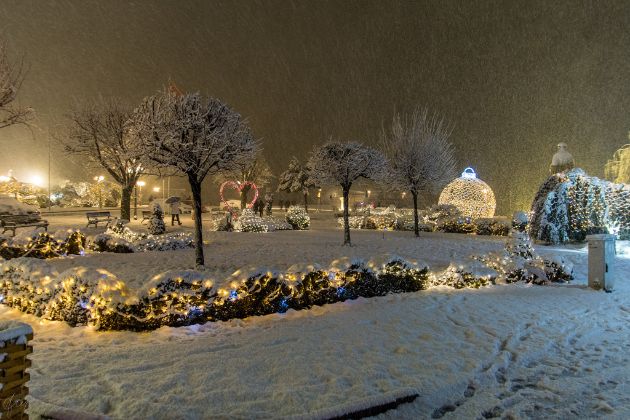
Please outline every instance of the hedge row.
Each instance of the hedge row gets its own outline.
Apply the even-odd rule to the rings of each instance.
[[[504,270],[502,266],[491,267],[493,260],[489,259],[481,270],[471,267],[454,265],[437,274],[430,274],[427,267],[418,267],[396,257],[375,270],[362,263],[355,263],[342,270],[309,269],[302,273],[284,273],[260,272],[247,276],[241,281],[225,282],[229,287],[219,288],[201,272],[191,270],[166,272],[155,277],[137,294],[130,293],[124,282],[104,270],[75,267],[59,274],[51,272],[50,266],[40,259],[18,259],[0,263],[0,293],[5,304],[48,319],[65,321],[72,325],[93,325],[100,330],[123,330],[144,331],[166,326],[179,326],[282,312],[292,309],[299,310],[360,297],[371,297],[424,290],[432,286],[463,287],[477,288],[501,281],[508,282],[517,279],[536,283],[570,279],[570,274],[561,266],[554,266],[562,275],[532,270],[521,263],[511,264],[511,271]]]

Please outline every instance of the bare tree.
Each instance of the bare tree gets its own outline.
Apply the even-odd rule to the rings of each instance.
[[[207,174],[212,176],[234,170],[245,161],[255,157],[258,147],[247,124],[240,115],[216,98],[203,99],[200,94],[183,94],[166,89],[159,94],[145,99],[134,113],[134,128],[140,139],[147,160],[158,167],[176,169],[187,177],[192,191],[195,226],[196,256],[196,265],[204,266],[201,211],[201,185]]]
[[[344,245],[351,245],[349,222],[349,194],[352,184],[361,178],[369,179],[377,181],[382,179],[386,175],[387,163],[383,155],[378,151],[359,143],[353,142],[342,143],[338,142],[329,142],[313,151],[307,165],[310,169],[309,177],[312,182],[318,185],[340,185],[343,193],[344,205],[343,215],[344,221]]]
[[[16,97],[24,79],[24,65],[22,60],[17,63],[13,63],[9,58],[6,44],[0,39],[0,128],[4,128],[13,125],[26,123],[32,115],[32,109],[27,107],[21,107],[14,104]]]
[[[406,116],[394,115],[390,130],[383,130],[382,141],[382,147],[389,159],[388,183],[395,188],[410,192],[413,198],[414,208],[414,234],[419,237],[418,194],[427,192],[435,193],[456,176],[454,151],[449,139],[451,131],[442,118],[435,114],[430,117],[427,109],[416,108],[411,115]]]
[[[141,158],[144,153],[137,138],[130,129],[130,122],[131,110],[122,104],[119,100],[113,99],[97,104],[92,103],[77,109],[67,116],[70,123],[67,135],[60,140],[68,154],[82,156],[95,167],[104,169],[121,187],[121,219],[130,220],[130,211],[131,195],[138,179],[142,175],[144,170],[141,164]]]
[[[308,199],[309,189],[316,186],[312,183],[309,177],[308,168],[302,165],[296,157],[292,157],[287,170],[280,174],[278,190],[288,192],[295,192],[299,191],[303,194],[305,210],[308,212]]]
[[[237,163],[236,168],[216,178],[221,182],[227,180],[237,180],[242,183],[251,182],[255,184],[259,188],[266,186],[274,176],[269,165],[263,155],[259,152],[255,158],[251,160],[247,159]],[[250,185],[246,185],[240,190],[241,209],[244,209],[247,203],[247,195],[251,189]]]

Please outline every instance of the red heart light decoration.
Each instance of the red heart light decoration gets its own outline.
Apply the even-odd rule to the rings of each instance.
[[[220,185],[220,194],[221,202],[224,203],[224,207],[236,218],[238,214],[238,211],[229,205],[229,203],[225,200],[223,192],[225,187],[232,188],[240,193],[242,190],[248,186],[254,190],[254,196],[251,202],[246,205],[246,208],[252,208],[254,203],[257,201],[259,194],[257,187],[253,182],[247,181],[243,183],[236,181],[226,181]]]

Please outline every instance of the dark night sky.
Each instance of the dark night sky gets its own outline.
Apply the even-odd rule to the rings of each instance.
[[[406,111],[418,103],[445,114],[455,127],[453,135],[461,168],[470,165],[494,188],[503,214],[515,207],[527,207],[538,184],[544,179],[557,142],[567,142],[579,165],[594,175],[602,175],[604,162],[626,141],[630,123],[630,3],[626,1],[479,2],[475,1],[245,1],[49,1],[3,0],[0,4],[2,32],[13,51],[24,53],[31,66],[19,100],[35,108],[39,116],[34,134],[22,128],[0,131],[3,150],[13,141],[20,141],[14,153],[0,157],[0,172],[25,167],[19,160],[46,171],[46,127],[58,128],[72,103],[99,96],[118,96],[134,105],[172,79],[184,90],[199,91],[224,99],[249,119],[256,135],[263,139],[265,154],[277,174],[284,169],[291,153],[303,159],[313,146],[330,138],[355,139],[374,144],[383,123],[388,123],[395,110]],[[55,151],[53,177],[77,177],[72,164]],[[34,144],[43,144],[35,154]]]

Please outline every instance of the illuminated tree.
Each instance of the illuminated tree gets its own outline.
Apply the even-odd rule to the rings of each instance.
[[[60,139],[68,154],[84,157],[93,168],[104,169],[121,188],[121,219],[130,220],[131,194],[136,183],[144,171],[141,161],[144,152],[137,138],[130,129],[131,110],[115,99],[98,103],[92,103],[75,110],[67,117],[70,123],[66,136]]]
[[[0,128],[4,128],[13,125],[26,123],[32,115],[32,109],[27,107],[20,107],[15,104],[16,97],[24,79],[24,66],[23,62],[14,63],[9,59],[6,44],[0,39]]]
[[[207,175],[214,176],[236,170],[247,161],[255,158],[258,147],[247,124],[239,114],[217,99],[211,98],[204,99],[199,93],[185,94],[167,89],[159,94],[145,99],[134,113],[134,129],[140,139],[145,158],[159,168],[171,168],[187,176],[192,192],[195,227],[196,257],[196,264],[200,266],[204,265],[201,211],[201,184]]]
[[[362,178],[378,181],[384,178],[387,168],[387,162],[383,155],[378,151],[359,143],[353,142],[342,143],[338,142],[329,142],[313,151],[307,165],[310,169],[309,174],[311,182],[318,185],[340,185],[343,193],[344,245],[351,245],[349,221],[349,192],[353,183]]]
[[[438,193],[455,175],[455,160],[453,146],[449,141],[450,131],[443,119],[435,115],[429,116],[427,109],[416,108],[411,115],[402,116],[395,113],[390,129],[383,131],[381,144],[389,160],[388,183],[397,189],[410,192],[413,198],[414,210],[414,234],[419,237],[418,196],[422,193]]]
[[[302,165],[296,157],[292,157],[287,170],[280,174],[278,190],[288,192],[296,192],[300,191],[302,193],[304,200],[304,207],[307,213],[308,211],[308,197],[309,189],[316,186],[312,183],[309,177],[309,173],[308,168]]]

